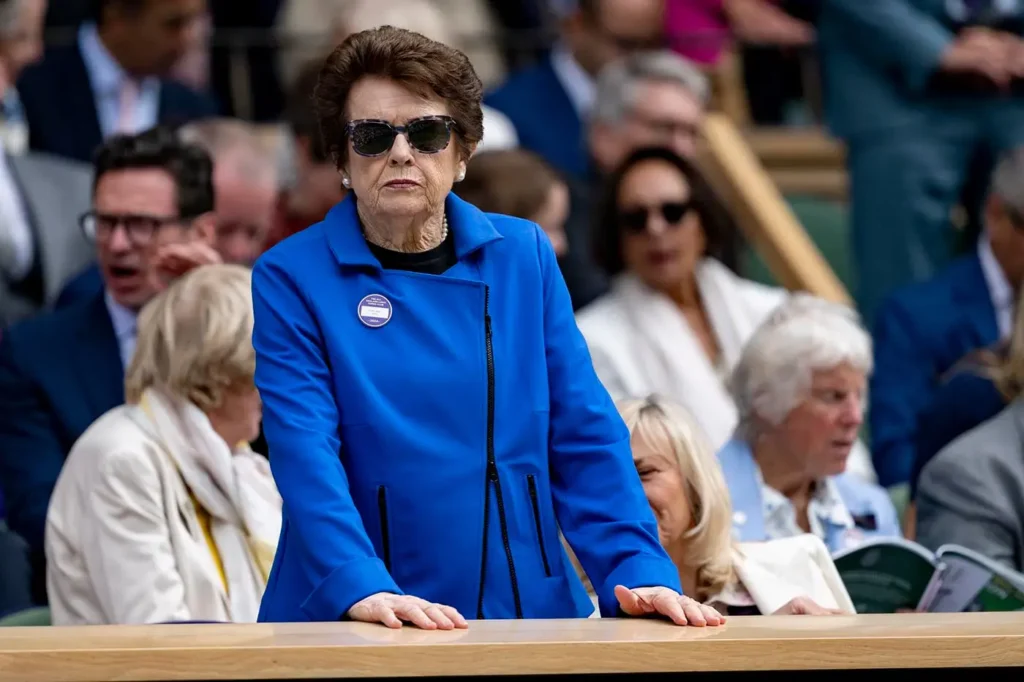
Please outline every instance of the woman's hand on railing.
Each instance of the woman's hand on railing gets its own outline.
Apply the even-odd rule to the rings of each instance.
[[[357,621],[379,623],[391,628],[401,628],[404,621],[425,630],[447,630],[467,628],[468,624],[461,614],[453,607],[432,603],[414,596],[389,593],[378,593],[365,598],[354,605],[347,614],[350,619]]]
[[[726,619],[715,609],[665,587],[646,587],[630,589],[620,585],[615,587],[615,594],[622,612],[628,616],[639,617],[658,614],[668,618],[677,625],[689,625],[697,627],[716,626],[724,623]]]

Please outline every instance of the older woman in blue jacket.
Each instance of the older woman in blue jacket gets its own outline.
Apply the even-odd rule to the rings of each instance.
[[[597,587],[603,616],[662,614],[678,624],[716,625],[724,619],[681,593],[678,572],[659,544],[657,529],[632,463],[628,434],[592,367],[550,244],[535,223],[482,212],[450,193],[482,135],[480,82],[464,54],[411,32],[385,27],[351,35],[323,65],[314,100],[325,143],[351,193],[321,221],[262,255],[254,270],[256,381],[264,403],[264,428],[273,472],[284,502],[283,530],[259,617],[264,621],[327,621],[346,618],[400,627],[404,621],[426,629],[466,627],[466,618],[585,618],[593,608],[558,540],[561,529]]]

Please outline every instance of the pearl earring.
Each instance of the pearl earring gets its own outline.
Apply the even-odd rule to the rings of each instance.
[[[460,182],[464,180],[465,176],[465,170],[460,170],[460,171],[457,177],[457,181]]]
[[[351,184],[351,183],[348,177],[343,177],[342,179],[342,183],[345,188],[350,188]]]

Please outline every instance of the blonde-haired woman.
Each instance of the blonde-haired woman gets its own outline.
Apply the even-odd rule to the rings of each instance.
[[[110,411],[94,423],[73,446],[52,495],[46,524],[47,586],[55,625],[148,623],[196,620],[255,622],[280,530],[282,504],[266,461],[250,451],[246,443],[257,436],[262,412],[253,380],[255,362],[251,339],[253,321],[250,271],[237,265],[210,265],[185,274],[145,307],[140,315],[136,350],[126,378],[127,404]]]
[[[736,615],[773,614],[798,614],[819,615],[853,612],[853,606],[823,543],[811,534],[767,543],[734,544],[731,534],[731,510],[728,489],[714,453],[691,413],[681,406],[657,397],[619,402],[617,407],[629,430],[635,465],[658,525],[660,541],[678,568],[684,593],[721,611]]]

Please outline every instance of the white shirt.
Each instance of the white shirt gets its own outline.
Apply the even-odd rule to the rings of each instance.
[[[129,76],[101,42],[95,23],[88,22],[79,27],[78,40],[93,94],[97,113],[103,137],[108,137],[118,131],[121,95],[122,89]],[[130,124],[124,132],[136,133],[149,129],[158,124],[160,85],[159,78],[147,76],[138,83],[139,90]]]
[[[831,478],[826,477],[818,481],[808,505],[807,513],[811,534],[827,542],[825,523],[847,529],[854,529],[854,521]],[[758,476],[762,491],[765,531],[768,539],[775,540],[805,534],[798,522],[795,509],[789,498],[765,483],[758,469]]]
[[[105,292],[105,301],[119,347],[123,367],[126,371],[134,354],[137,336],[137,313],[123,306],[115,301],[109,292]]]
[[[996,315],[1000,339],[1004,340],[1009,337],[1013,326],[1014,304],[1014,292],[1001,267],[995,257],[987,235],[982,235],[978,245],[978,254],[983,274]]]
[[[566,93],[578,115],[582,119],[589,115],[596,96],[596,85],[593,78],[582,68],[564,44],[558,43],[552,49],[550,58],[552,67],[558,80]]]
[[[6,152],[0,146],[0,276],[14,282],[20,281],[26,277],[31,269],[35,256],[35,245],[31,226],[22,196],[8,162]]]

